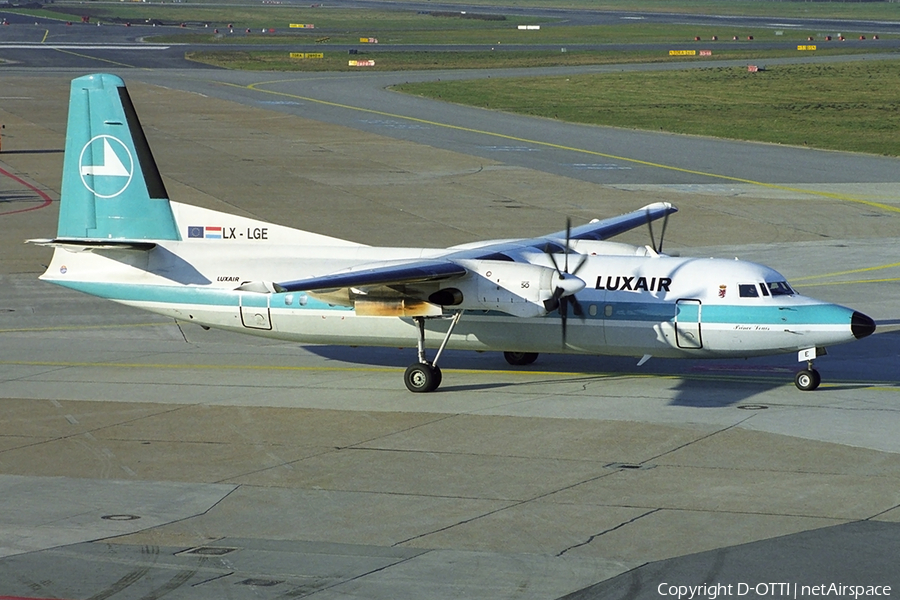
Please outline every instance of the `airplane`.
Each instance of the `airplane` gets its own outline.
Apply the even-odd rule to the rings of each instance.
[[[828,346],[863,338],[875,332],[875,321],[858,311],[799,295],[781,274],[766,266],[738,260],[677,257],[662,254],[662,239],[668,217],[678,209],[661,201],[626,214],[575,226],[537,238],[481,241],[442,249],[376,247],[171,201],[122,78],[97,73],[72,80],[57,237],[28,241],[55,248],[43,281],[206,327],[302,343],[359,346],[417,347],[417,359],[404,373],[404,383],[411,392],[432,392],[443,382],[438,360],[445,349],[500,350],[511,365],[529,365],[542,353],[639,356],[639,367],[652,357],[701,358],[748,357],[796,352],[804,367],[796,373],[795,384],[800,390],[816,390],[822,379],[812,363]],[[612,236],[647,225],[652,244],[642,247],[609,241]],[[659,244],[654,238],[652,223],[663,218]],[[437,349],[430,361],[425,349]]]

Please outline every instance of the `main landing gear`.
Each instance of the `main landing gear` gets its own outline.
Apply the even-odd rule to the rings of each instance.
[[[459,310],[452,318],[447,332],[432,362],[427,361],[424,344],[425,336],[425,317],[413,317],[418,329],[418,362],[409,366],[404,375],[404,382],[408,390],[415,393],[421,393],[434,391],[439,387],[442,381],[442,373],[437,363],[452,333],[454,328],[461,318],[463,311]]]
[[[807,362],[807,368],[798,372],[795,377],[795,384],[797,388],[803,391],[811,391],[817,389],[821,382],[821,377],[818,371],[813,368],[813,361],[811,360]]]
[[[534,363],[538,357],[538,353],[522,352],[507,352],[509,351],[503,353],[505,359],[510,365],[517,366],[525,366]]]

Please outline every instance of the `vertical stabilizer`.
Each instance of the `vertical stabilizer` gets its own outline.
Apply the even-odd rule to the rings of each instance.
[[[127,90],[121,78],[107,74],[95,74],[73,79],[71,88],[58,229],[58,238],[130,240],[180,240],[169,202],[168,195]]]

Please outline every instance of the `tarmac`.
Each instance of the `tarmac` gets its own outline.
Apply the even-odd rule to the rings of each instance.
[[[21,241],[55,233],[69,81],[82,71],[0,71],[0,123],[5,124],[0,167],[0,596],[36,598],[577,598],[648,598],[674,594],[668,586],[716,584],[753,587],[745,596],[811,596],[802,586],[838,584],[900,587],[896,558],[900,544],[900,421],[896,282],[900,274],[900,201],[897,159],[571,125],[402,97],[382,89],[385,76],[337,78],[204,71],[131,71],[123,73],[172,199],[374,244],[446,246],[480,239],[528,236],[559,230],[563,220],[612,216],[660,199],[681,208],[668,225],[666,249],[682,255],[737,256],[774,266],[807,294],[851,306],[877,319],[880,332],[816,361],[824,382],[816,393],[800,393],[792,384],[795,356],[708,362],[652,360],[639,369],[632,358],[544,356],[526,370],[511,369],[498,353],[448,353],[439,393],[410,395],[400,381],[413,350],[302,346],[206,331],[38,282],[50,252]],[[635,231],[622,240],[646,244],[646,232]],[[575,168],[578,164],[615,165],[621,168]]]

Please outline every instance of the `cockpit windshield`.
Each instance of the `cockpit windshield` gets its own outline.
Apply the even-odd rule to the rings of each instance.
[[[795,293],[786,281],[779,281],[775,282],[767,282],[766,284],[772,296],[777,296],[794,295]]]

